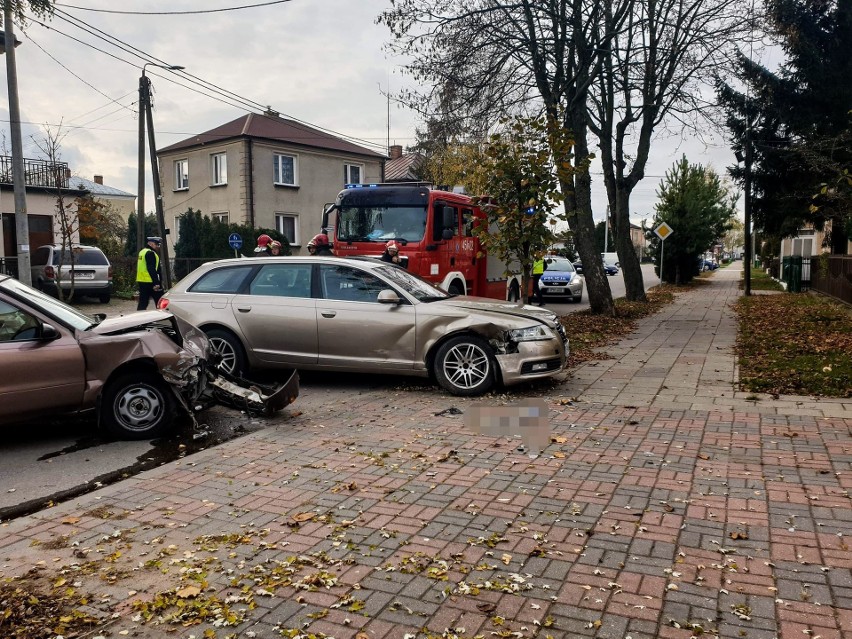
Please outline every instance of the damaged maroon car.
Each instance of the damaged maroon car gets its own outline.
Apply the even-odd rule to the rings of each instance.
[[[99,424],[114,436],[135,440],[158,437],[170,429],[175,416],[181,412],[191,415],[212,400],[256,413],[270,414],[293,402],[298,394],[298,376],[294,373],[283,385],[260,385],[222,374],[204,332],[166,311],[143,311],[107,320],[103,315],[89,316],[6,275],[0,275],[0,424],[18,423],[42,417],[96,410]]]

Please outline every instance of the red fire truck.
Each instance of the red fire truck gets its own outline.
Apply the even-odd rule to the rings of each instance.
[[[479,255],[482,250],[473,230],[475,219],[485,220],[485,215],[468,196],[434,188],[423,183],[350,184],[339,194],[335,203],[327,208],[323,216],[323,228],[332,239],[334,253],[339,256],[380,256],[389,240],[395,240],[400,246],[400,256],[407,269],[453,294],[478,296],[517,301],[520,289],[520,276],[505,276],[505,264],[491,256]]]

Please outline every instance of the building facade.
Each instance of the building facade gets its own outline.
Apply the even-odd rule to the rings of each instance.
[[[324,204],[333,202],[345,184],[383,181],[386,156],[311,127],[270,113],[246,115],[206,132],[161,149],[158,153],[166,225],[170,227],[169,242],[173,250],[179,230],[178,218],[190,208],[226,223],[248,224],[256,228],[274,228],[289,240],[293,254],[306,253],[306,243],[320,228]],[[247,243],[255,238],[243,238]]]

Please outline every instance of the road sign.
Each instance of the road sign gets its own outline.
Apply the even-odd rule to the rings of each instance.
[[[673,233],[673,229],[666,223],[662,222],[659,226],[654,229],[654,233],[662,240],[664,240]]]
[[[236,233],[229,234],[228,240],[230,247],[236,251],[241,248],[243,243],[242,239],[240,235]]]

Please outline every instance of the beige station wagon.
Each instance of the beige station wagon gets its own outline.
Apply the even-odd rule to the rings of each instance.
[[[456,395],[479,395],[498,383],[507,385],[555,375],[565,367],[569,343],[557,316],[547,310],[484,298],[453,296],[399,267],[372,259],[307,256],[223,260],[202,265],[174,286],[162,299],[159,305],[202,329],[222,356],[222,364],[228,372],[243,374],[252,369],[286,368],[379,373],[431,377],[445,389]]]

